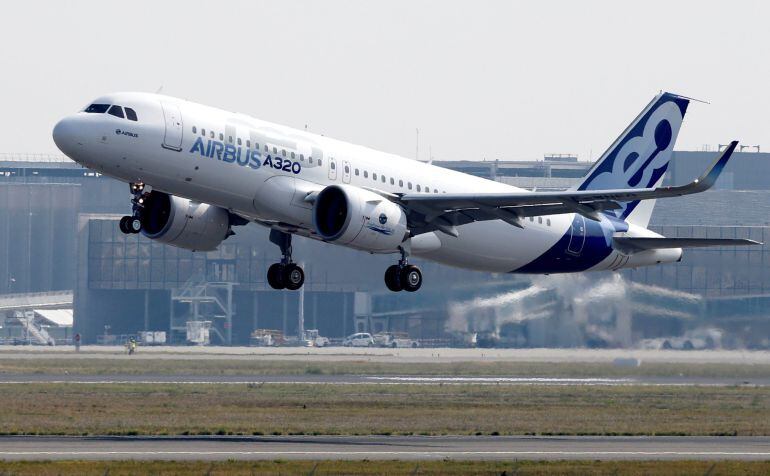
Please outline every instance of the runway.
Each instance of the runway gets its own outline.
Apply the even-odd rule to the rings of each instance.
[[[688,377],[684,376],[664,377],[631,377],[621,378],[587,377],[522,377],[510,376],[506,377],[462,376],[418,376],[344,375],[206,375],[144,375],[122,374],[99,375],[45,374],[0,374],[0,384],[53,383],[92,384],[175,384],[226,385],[271,384],[340,385],[511,385],[611,386],[635,385],[648,386],[770,386],[770,378],[760,378]]]
[[[0,460],[50,460],[73,459],[102,460],[228,460],[296,459],[315,460],[425,460],[449,458],[456,460],[507,460],[518,459],[541,460],[726,460],[770,460],[770,437],[539,437],[517,436],[506,437],[452,436],[425,437],[413,436],[303,436],[277,437],[33,437],[0,437]]]

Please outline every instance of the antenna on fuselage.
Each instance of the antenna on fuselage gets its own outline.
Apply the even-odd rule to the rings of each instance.
[[[161,94],[163,90],[164,85],[160,85],[160,87],[156,90],[155,94]]]

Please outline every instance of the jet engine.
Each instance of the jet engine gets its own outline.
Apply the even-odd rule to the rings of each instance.
[[[222,208],[204,203],[199,203],[183,198],[156,191],[152,191],[143,198],[143,207],[140,214],[142,226],[141,232],[147,237],[160,242],[178,247],[195,251],[208,251],[215,250],[222,241],[232,234],[230,216],[229,212]]]
[[[313,210],[313,222],[317,233],[326,241],[348,246],[371,252],[395,252],[408,235],[406,214],[400,206],[373,192],[349,185],[332,185],[323,189],[316,198]]]

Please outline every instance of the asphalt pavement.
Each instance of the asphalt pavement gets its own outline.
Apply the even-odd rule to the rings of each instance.
[[[457,460],[508,460],[519,459],[542,460],[727,460],[770,460],[770,437],[610,437],[592,436],[570,437],[503,436],[499,437],[469,436],[301,436],[279,437],[29,437],[0,437],[0,460],[50,460],[73,459],[100,460],[228,460],[294,459],[317,460],[380,460],[387,459],[410,460],[452,459]]]

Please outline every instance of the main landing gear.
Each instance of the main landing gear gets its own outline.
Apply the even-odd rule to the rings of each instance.
[[[393,265],[387,268],[384,279],[385,283],[389,290],[396,292],[404,290],[410,292],[414,292],[421,288],[422,282],[422,274],[418,267],[413,265],[408,264],[407,256],[404,250],[400,248],[401,258],[397,265]]]
[[[141,217],[141,211],[143,207],[144,197],[145,193],[144,192],[145,185],[142,183],[131,183],[130,186],[133,197],[131,201],[132,205],[132,215],[122,217],[119,223],[119,230],[125,234],[135,234],[140,232],[142,228]]]
[[[292,234],[282,232],[275,230],[271,230],[270,235],[270,241],[279,246],[281,250],[282,256],[281,262],[272,264],[268,269],[267,276],[268,284],[275,289],[281,289],[296,290],[303,286],[304,280],[304,272],[302,268],[292,261],[292,244],[291,246]]]

